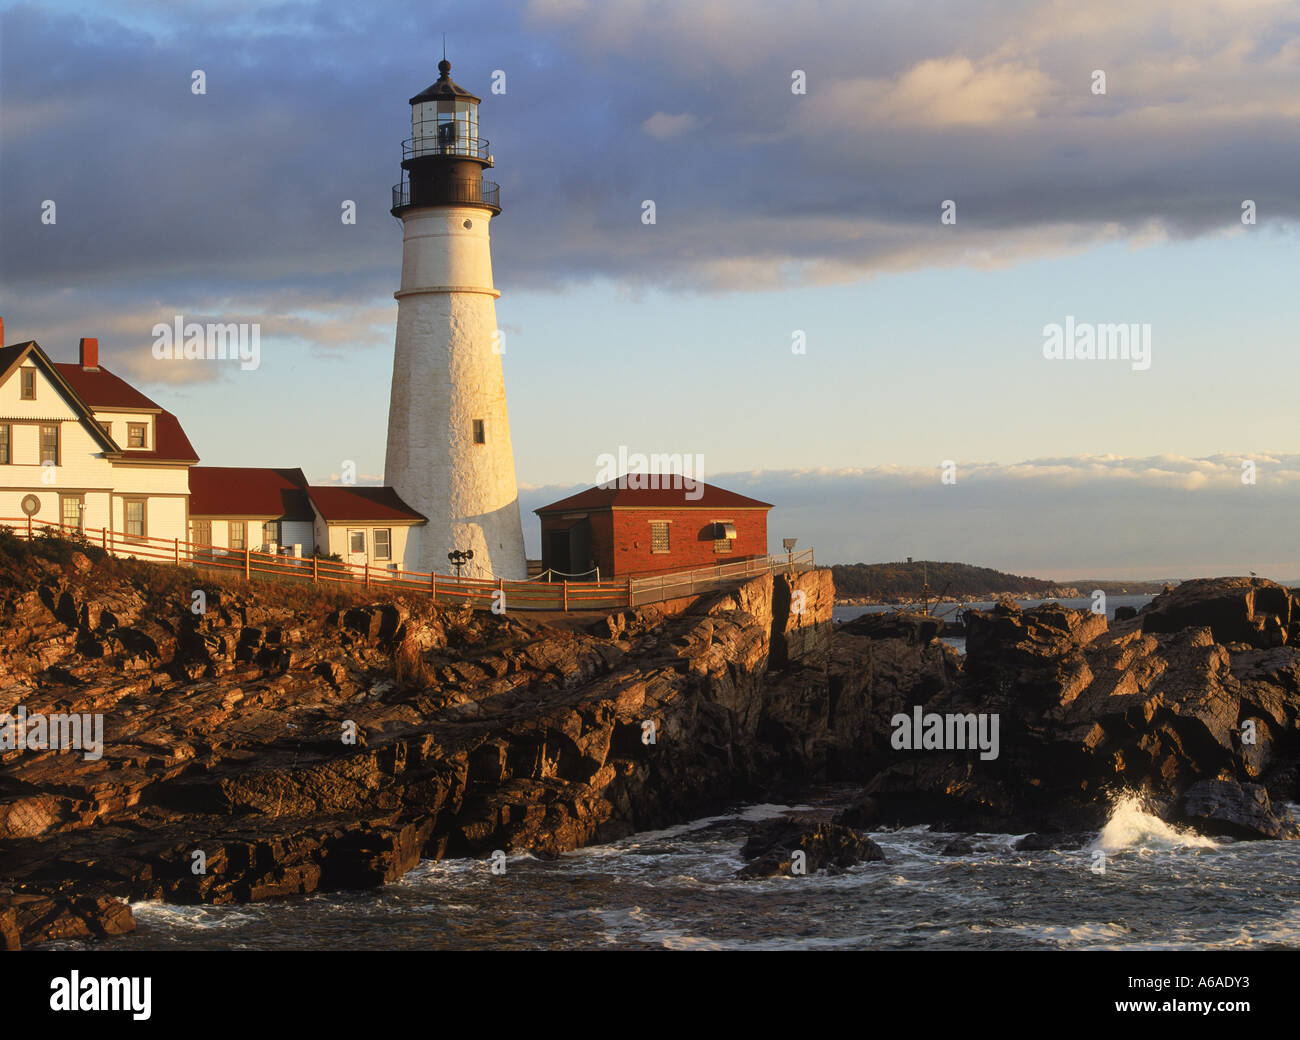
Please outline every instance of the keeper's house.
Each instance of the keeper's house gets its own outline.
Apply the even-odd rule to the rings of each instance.
[[[185,540],[187,533],[190,467],[199,459],[176,417],[98,364],[98,340],[83,338],[78,363],[53,363],[34,340],[0,348],[0,518],[22,518],[21,502],[30,494],[40,501],[36,519],[78,528],[109,528],[121,543],[148,536]]]
[[[0,348],[0,519],[22,520],[22,500],[30,495],[40,501],[33,519],[82,531],[108,529],[119,552],[150,539],[193,543],[197,554],[232,554],[250,551],[304,556],[337,554],[346,563],[413,570],[419,527],[428,522],[387,487],[310,486],[300,469],[199,466],[197,455],[176,417],[99,364],[97,339],[84,338],[78,363],[54,363],[34,340]]]
[[[767,514],[773,505],[698,481],[693,488],[662,486],[675,483],[669,475],[631,474],[535,510],[541,521],[543,569],[570,575],[586,575],[597,568],[601,579],[711,565],[767,555]],[[641,486],[653,482],[659,487]]]

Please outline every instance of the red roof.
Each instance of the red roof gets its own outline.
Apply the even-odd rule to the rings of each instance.
[[[594,510],[621,508],[706,508],[715,511],[719,509],[770,509],[773,505],[698,481],[688,488],[686,478],[668,474],[632,474],[613,482],[593,487],[551,504],[534,510],[537,514],[581,509]],[[619,487],[620,482],[642,484],[649,482],[654,477],[661,487]]]
[[[34,340],[0,349],[0,376],[4,375],[30,348],[43,364],[49,365],[56,376],[64,381],[81,403],[91,409],[110,410],[114,408],[147,409],[156,413],[155,443],[151,450],[125,452],[113,458],[127,462],[133,461],[198,462],[198,456],[175,416],[105,369],[85,370],[78,363],[53,363]],[[103,439],[105,447],[109,447],[109,440]],[[102,433],[96,432],[97,437],[104,438]]]
[[[154,446],[149,450],[132,450],[123,452],[119,461],[169,461],[198,462],[198,456],[175,415],[162,408],[124,381],[103,367],[89,371],[74,363],[52,363],[59,374],[85,403],[94,410],[131,409],[156,410]]]
[[[329,485],[331,486],[311,486],[307,489],[311,500],[326,523],[344,522],[425,522],[427,518],[405,504],[391,487]]]
[[[307,496],[307,480],[300,469],[288,469],[194,466],[189,469],[190,515],[204,517],[250,517],[310,521],[313,513]]]
[[[120,378],[102,367],[95,370],[84,370],[79,363],[54,363],[54,367],[82,399],[93,408],[101,410],[110,410],[114,408],[161,410],[159,406]]]

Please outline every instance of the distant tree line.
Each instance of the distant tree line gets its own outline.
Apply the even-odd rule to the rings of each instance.
[[[860,563],[831,566],[837,596],[843,597],[862,597],[884,602],[922,599],[927,581],[931,598],[943,594],[960,599],[976,599],[1002,593],[1017,595],[1046,595],[1060,586],[1054,581],[1009,574],[989,568],[960,563],[924,561],[869,564]]]

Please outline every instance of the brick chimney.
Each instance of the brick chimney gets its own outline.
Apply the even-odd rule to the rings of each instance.
[[[83,370],[97,371],[99,367],[98,362],[98,338],[80,338],[80,364]]]

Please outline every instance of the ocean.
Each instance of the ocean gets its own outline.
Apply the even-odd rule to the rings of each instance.
[[[735,878],[749,824],[789,811],[832,807],[848,800],[849,790],[826,791],[799,806],[757,805],[545,860],[524,854],[508,857],[504,874],[493,875],[488,861],[423,862],[396,884],[365,892],[319,894],[283,901],[220,908],[136,903],[137,931],[110,944],[113,949],[389,949],[706,949],[1021,950],[1294,948],[1300,940],[1300,842],[1234,842],[1186,833],[1146,813],[1132,797],[1117,802],[1105,827],[1078,850],[1017,852],[1014,835],[965,835],[976,851],[953,857],[940,852],[955,836],[919,827],[871,831],[888,861],[858,865],[835,877],[824,874],[756,880]],[[84,950],[95,943],[65,941],[44,948]]]
[[[991,601],[969,601],[959,605],[948,602],[932,607],[932,613],[952,622],[959,622],[961,612],[968,610],[989,610],[995,604]],[[893,605],[859,605],[855,606],[834,606],[833,616],[834,622],[843,623],[867,613],[883,613],[900,609]],[[1128,606],[1139,610],[1153,599],[1153,594],[1140,595],[1107,595],[1106,600],[1106,613],[1109,620],[1114,620],[1116,608]],[[1077,598],[1016,600],[1021,609],[1031,609],[1044,603],[1049,602],[1076,609],[1091,609],[1093,600],[1089,597]],[[961,653],[965,653],[965,637],[943,637],[942,641],[953,647]]]

